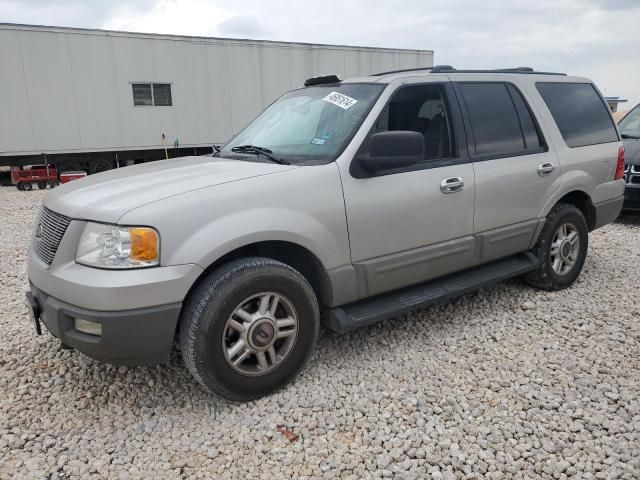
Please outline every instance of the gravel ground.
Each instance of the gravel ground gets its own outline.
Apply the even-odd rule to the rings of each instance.
[[[291,386],[273,395],[248,404],[228,404],[207,396],[190,377],[175,352],[167,364],[145,368],[117,368],[93,361],[76,352],[63,350],[51,335],[33,335],[22,301],[27,286],[25,262],[30,226],[44,192],[19,192],[12,188],[0,188],[0,478],[285,478],[296,477],[473,479],[478,478],[640,478],[640,275],[640,217],[627,217],[592,234],[586,268],[574,288],[558,293],[538,292],[515,281],[347,335],[323,332],[312,361]],[[275,429],[281,423],[294,428],[301,438],[292,444]]]

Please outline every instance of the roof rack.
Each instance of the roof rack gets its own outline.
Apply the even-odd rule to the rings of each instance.
[[[484,69],[472,70],[474,69],[459,70],[449,65],[436,65],[438,66],[429,67],[405,69],[383,72],[374,74],[371,76],[382,76],[391,74],[426,70],[432,73],[508,73],[527,74],[550,75],[566,76],[565,73],[537,71],[530,67],[521,67],[497,69]]]

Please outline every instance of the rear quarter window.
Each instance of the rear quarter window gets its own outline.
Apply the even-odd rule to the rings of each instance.
[[[619,141],[618,135],[607,105],[591,83],[556,83],[538,82],[536,86],[553,117],[568,147],[578,147]]]

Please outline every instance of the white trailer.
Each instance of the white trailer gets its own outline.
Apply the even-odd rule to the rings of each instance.
[[[432,50],[406,50],[219,38],[194,37],[10,24],[0,24],[0,166],[19,166],[44,162],[43,155],[61,170],[80,169],[92,172],[130,163],[164,158],[165,152],[170,156],[210,152],[213,144],[222,144],[285,91],[303,86],[304,79],[326,73],[350,77],[394,69],[433,66]]]

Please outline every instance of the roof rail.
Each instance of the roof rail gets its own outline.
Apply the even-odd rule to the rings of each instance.
[[[467,69],[459,70],[454,68],[446,69],[437,69],[437,72],[442,73],[446,72],[449,73],[505,73],[528,74],[549,75],[553,75],[566,76],[566,73],[553,72],[541,71],[537,71],[530,67],[515,67],[513,68],[491,69]],[[433,69],[430,72],[435,73]]]
[[[537,71],[530,67],[521,67],[497,69],[481,69],[475,70],[471,69],[459,70],[449,65],[436,65],[438,66],[417,68],[405,69],[389,71],[374,74],[371,76],[382,76],[396,73],[400,73],[418,71],[429,71],[429,73],[508,73],[527,74],[550,75],[566,76],[565,73]]]
[[[372,74],[371,76],[382,76],[397,73],[399,73],[428,70],[431,71],[435,68],[445,68],[452,69],[453,67],[446,65],[440,65],[433,67],[421,67],[405,69],[401,69],[382,72]]]

